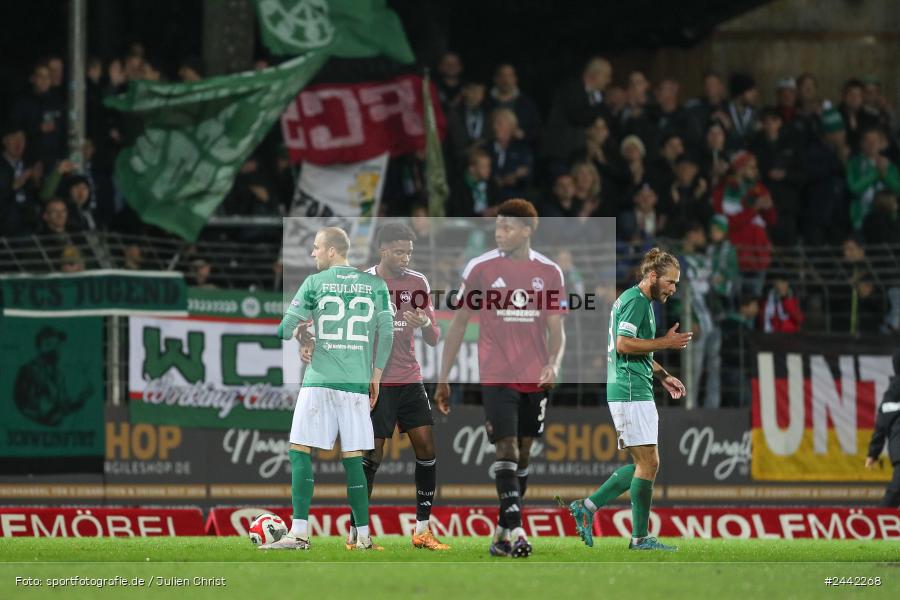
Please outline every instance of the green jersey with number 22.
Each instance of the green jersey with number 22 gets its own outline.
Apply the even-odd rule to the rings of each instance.
[[[315,352],[303,378],[302,387],[324,387],[345,391],[367,394],[373,366],[384,367],[375,356],[376,332],[382,337],[379,346],[387,342],[387,352],[389,356],[393,321],[388,289],[384,280],[349,266],[335,266],[311,275],[305,279],[286,312],[302,321],[314,320]],[[378,347],[379,360],[384,350]]]

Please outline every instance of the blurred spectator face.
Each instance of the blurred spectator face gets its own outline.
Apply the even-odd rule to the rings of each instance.
[[[746,302],[741,305],[740,310],[741,314],[748,320],[755,321],[758,316],[759,312],[759,303],[757,299],[753,299],[747,302]]]
[[[61,260],[61,271],[68,273],[85,271],[84,262],[78,249],[72,245],[63,249]]]
[[[606,121],[602,118],[597,118],[591,126],[586,130],[586,136],[589,141],[597,145],[601,146],[606,142],[609,137],[609,130]]]
[[[556,257],[556,261],[558,265],[562,270],[567,272],[572,270],[574,267],[574,263],[572,255],[570,251],[565,249],[559,251]]]
[[[592,165],[585,163],[578,163],[572,169],[571,173],[575,188],[575,194],[584,199],[590,198],[599,193],[600,184],[599,180],[599,176],[596,170]]]
[[[32,89],[35,95],[40,95],[48,92],[51,86],[51,80],[49,68],[43,65],[38,65],[33,71],[31,78]]]
[[[748,106],[756,106],[759,98],[759,91],[754,87],[741,94],[740,98],[743,103]]]
[[[642,105],[646,103],[647,99],[647,93],[650,85],[644,73],[640,71],[634,71],[629,74],[628,81],[628,91],[629,103]]]
[[[678,108],[679,84],[675,81],[670,79],[666,79],[661,82],[656,91],[656,100],[664,112],[671,112]]]
[[[852,111],[857,111],[862,107],[864,95],[863,94],[863,88],[855,85],[851,85],[844,90],[843,99],[843,103]]]
[[[779,87],[776,93],[777,99],[777,103],[779,107],[792,107],[796,105],[797,101],[797,89],[795,88],[785,86],[786,87]]]
[[[862,247],[854,240],[849,239],[844,242],[842,247],[844,260],[848,262],[859,262],[863,260],[865,256],[865,253]]]
[[[567,174],[558,176],[555,182],[553,190],[554,196],[564,204],[570,202],[575,195],[575,182],[572,176]]]
[[[99,83],[103,75],[103,64],[101,60],[97,58],[93,58],[89,60],[87,67],[87,76],[93,83]]]
[[[49,72],[52,87],[57,87],[63,85],[64,73],[64,61],[59,57],[53,57],[49,59],[47,64]]]
[[[625,90],[618,86],[610,86],[606,91],[604,101],[609,107],[611,112],[614,114],[618,114],[623,109],[627,103],[627,94]]]
[[[805,104],[813,104],[817,99],[817,84],[815,79],[812,75],[806,74],[800,77],[797,82],[798,88],[798,94],[801,102]]]
[[[481,106],[485,97],[485,86],[480,83],[470,82],[464,86],[461,93],[464,104],[466,107],[472,109]]]
[[[502,145],[506,145],[510,142],[517,127],[515,115],[511,111],[502,109],[495,112],[492,124],[494,139]]]
[[[707,242],[705,231],[702,227],[694,227],[687,232],[685,236],[685,240],[687,244],[695,249],[699,249],[705,247]]]
[[[775,280],[773,286],[778,296],[783,297],[790,295],[790,287],[789,282],[785,279],[779,278]]]
[[[417,206],[412,209],[411,216],[410,225],[416,233],[419,238],[430,236],[430,220],[428,214],[427,208],[423,206]]]
[[[657,203],[657,196],[653,189],[649,185],[644,185],[636,194],[634,198],[634,202],[637,209],[642,212],[651,212],[655,207]]]
[[[144,60],[142,56],[133,54],[125,58],[124,69],[125,75],[128,80],[139,80],[144,78]]]
[[[704,91],[704,95],[710,103],[719,103],[726,95],[724,82],[717,74],[708,74],[704,79],[703,87]]]
[[[154,65],[149,62],[145,61],[143,70],[143,74],[141,78],[147,81],[161,81],[161,73]]]
[[[692,183],[697,175],[699,170],[697,164],[690,160],[686,160],[678,163],[675,169],[676,178],[680,186],[687,187]]]
[[[773,115],[767,115],[763,120],[762,124],[765,135],[771,139],[776,139],[779,135],[782,125],[782,120],[780,117]]]
[[[90,138],[85,138],[82,148],[83,158],[85,162],[89,162],[93,157],[95,153],[95,146]]]
[[[9,158],[15,161],[21,160],[24,155],[26,144],[26,137],[23,131],[19,130],[20,131],[14,131],[4,135],[2,141],[4,152]]]
[[[43,214],[43,218],[49,230],[55,233],[64,233],[68,217],[68,212],[65,203],[60,200],[51,200],[46,205]]]
[[[862,298],[866,298],[870,296],[874,293],[875,289],[874,284],[871,280],[867,279],[861,279],[857,284],[857,289],[858,295]]]
[[[124,265],[126,269],[137,270],[141,269],[142,257],[142,253],[141,248],[137,245],[128,245],[124,251]]]
[[[880,131],[874,130],[870,130],[866,132],[861,141],[861,149],[863,154],[870,159],[876,158],[884,147],[884,136]]]
[[[881,108],[885,102],[882,93],[881,83],[876,82],[869,82],[865,84],[864,91],[864,103],[868,106],[875,108]]]
[[[709,237],[713,243],[719,243],[727,238],[727,232],[720,227],[716,226],[711,226],[709,233]]]
[[[211,275],[211,265],[206,261],[202,259],[197,259],[192,265],[192,274],[195,281],[195,285],[200,286],[208,283]]]
[[[517,75],[513,66],[506,64],[497,68],[494,79],[494,84],[501,93],[506,94],[512,93],[517,87]]]
[[[77,207],[82,207],[87,203],[90,198],[90,188],[87,182],[80,181],[69,188],[69,198]]]
[[[622,154],[626,161],[629,163],[641,161],[643,158],[640,148],[635,143],[629,143],[624,145],[622,149]]]
[[[726,137],[725,132],[722,126],[718,124],[716,124],[709,127],[707,131],[706,138],[707,146],[709,150],[723,151],[725,147]]]
[[[583,74],[583,81],[586,88],[590,91],[604,91],[611,81],[613,72],[611,65],[606,59],[600,58],[594,58],[588,63]]]
[[[661,151],[662,156],[670,162],[674,162],[684,151],[684,147],[683,142],[680,137],[676,136],[668,138]]]
[[[256,70],[263,70],[270,67],[269,62],[265,59],[256,59],[253,64],[253,68]]]
[[[842,129],[840,130],[826,133],[826,139],[828,143],[835,147],[840,146],[846,145],[846,131]]]
[[[452,79],[459,77],[462,72],[462,63],[460,58],[456,53],[448,52],[441,59],[438,66],[438,71],[441,76]]]
[[[747,164],[742,167],[738,173],[739,177],[748,181],[753,181],[757,180],[759,176],[758,165],[755,157],[751,157],[747,162]]]
[[[193,82],[198,81],[202,79],[199,73],[195,70],[189,66],[184,65],[179,68],[178,72],[178,76],[181,81],[186,82]]]
[[[478,181],[485,181],[489,179],[491,175],[491,160],[489,156],[483,155],[478,155],[472,159],[469,165],[469,171],[473,177]]]
[[[258,168],[257,162],[255,158],[250,158],[241,166],[240,171],[241,174],[247,174],[256,172]]]

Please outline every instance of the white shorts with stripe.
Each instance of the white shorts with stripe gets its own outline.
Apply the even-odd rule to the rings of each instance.
[[[340,435],[341,451],[345,452],[374,449],[374,434],[371,420],[368,395],[320,387],[301,387],[295,407],[289,443],[329,450],[333,449],[336,439]]]
[[[618,438],[618,447],[622,449],[633,446],[650,445],[658,445],[658,412],[654,401],[625,401],[608,403]]]

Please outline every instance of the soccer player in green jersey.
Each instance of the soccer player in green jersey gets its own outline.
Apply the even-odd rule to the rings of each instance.
[[[632,509],[632,538],[628,549],[677,551],[677,547],[665,545],[647,534],[653,484],[659,467],[658,440],[658,414],[653,398],[652,380],[655,376],[674,400],[683,397],[686,391],[682,382],[668,372],[652,358],[655,351],[686,348],[692,337],[692,333],[678,333],[678,322],[663,337],[657,338],[652,301],[664,302],[675,293],[680,274],[679,262],[675,257],[654,247],[644,256],[640,269],[642,279],[638,284],[627,290],[616,300],[611,311],[608,344],[608,364],[607,398],[621,448],[628,448],[634,463],[620,468],[593,494],[584,500],[576,500],[567,506],[576,522],[576,528],[587,546],[593,546],[592,530],[594,511],[630,490]]]
[[[369,533],[368,492],[362,461],[364,452],[374,449],[374,437],[370,411],[377,403],[382,372],[390,355],[393,337],[393,321],[387,284],[381,278],[355,269],[348,264],[349,238],[343,230],[330,226],[319,231],[315,238],[312,252],[318,272],[306,278],[288,308],[277,333],[284,340],[290,340],[300,322],[313,321],[318,345],[304,376],[293,417],[289,455],[292,471],[293,518],[289,535],[260,549],[310,549],[307,519],[314,488],[311,447],[331,450],[339,433],[341,440],[342,462],[347,475],[347,494],[358,532],[357,549],[368,550],[375,548]]]

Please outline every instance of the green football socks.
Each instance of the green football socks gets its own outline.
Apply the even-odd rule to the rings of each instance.
[[[368,486],[360,455],[342,459],[347,478],[347,495],[356,526],[358,527],[368,526],[369,522]]]
[[[652,501],[652,497],[653,481],[639,478],[633,477],[630,487],[630,492],[632,508],[632,519],[633,527],[632,536],[635,538],[641,538],[648,535],[648,525],[650,509]]]
[[[630,489],[636,466],[632,464],[618,468],[609,478],[609,479],[588,498],[591,504],[585,503],[589,510],[594,511],[599,508],[606,505],[617,498],[626,491]]]
[[[292,493],[293,519],[307,520],[314,491],[314,481],[312,463],[310,454],[291,449],[289,455],[292,471]]]

